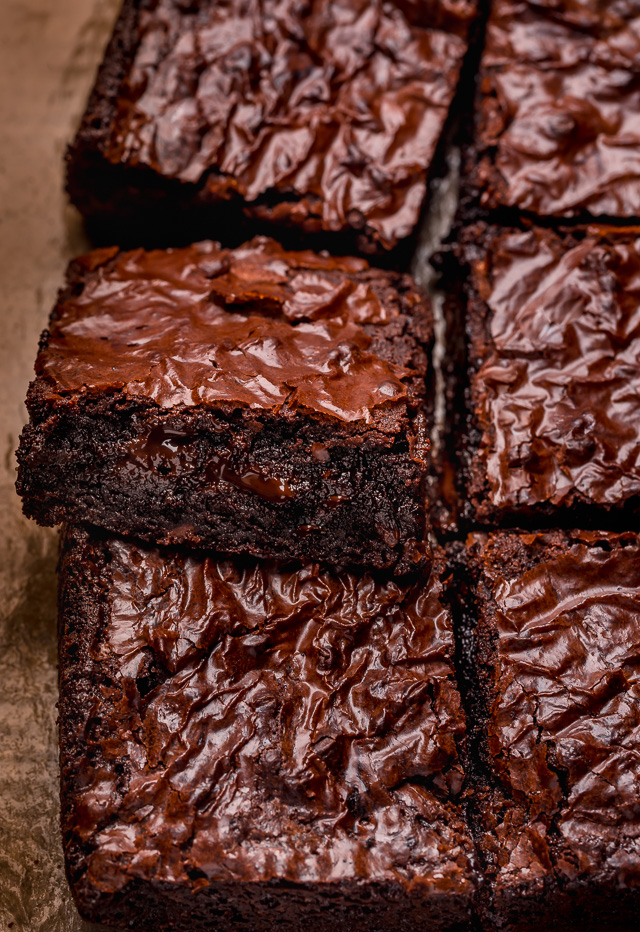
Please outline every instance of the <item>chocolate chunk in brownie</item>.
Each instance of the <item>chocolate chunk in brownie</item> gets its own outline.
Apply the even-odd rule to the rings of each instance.
[[[126,0],[69,157],[68,189],[73,201],[87,217],[115,221],[122,237],[141,224],[155,235],[197,223],[202,236],[226,237],[243,216],[252,232],[290,229],[292,238],[303,232],[323,236],[328,244],[386,253],[408,238],[416,227],[466,51],[468,26],[475,14],[475,0],[391,3],[380,0],[282,0],[179,3],[175,0]]]
[[[465,404],[458,397],[460,450],[459,461],[459,510],[469,519],[487,523],[535,524],[557,522],[589,527],[601,521],[618,522],[640,514],[640,230],[593,227],[570,238],[539,229],[514,230],[479,225],[465,231],[459,251],[468,270],[466,306],[458,309],[466,318],[469,385]]]
[[[593,217],[640,218],[640,1],[632,0],[495,0],[492,7],[479,83],[477,128],[470,156],[471,183],[481,204],[489,208],[512,208],[543,217]]]
[[[270,563],[224,561],[151,548],[75,528],[65,532],[60,563],[60,723],[63,837],[69,881],[83,916],[124,929],[182,932],[219,929],[360,931],[466,929],[475,888],[471,839],[459,804],[464,778],[457,745],[464,741],[465,722],[452,669],[454,646],[450,617],[441,600],[440,565],[407,586],[390,577],[331,572],[312,564],[296,569]]]
[[[31,419],[20,440],[18,485],[27,514],[46,524],[78,520],[157,543],[184,543],[225,552],[247,552],[257,556],[327,560],[338,566],[353,563],[409,570],[424,558],[426,529],[425,487],[429,444],[428,355],[432,340],[432,313],[409,277],[371,269],[363,259],[332,259],[307,252],[287,253],[271,240],[258,239],[232,252],[207,241],[181,250],[119,252],[115,249],[96,251],[71,264],[67,289],[63,292],[44,336],[27,402]]]
[[[479,839],[492,896],[485,902],[485,927],[524,930],[544,929],[625,930],[635,927],[640,908],[640,547],[638,534],[552,531],[547,533],[471,535],[467,557],[472,593],[467,617],[476,617],[475,644],[482,737],[479,743],[486,778],[478,793]]]

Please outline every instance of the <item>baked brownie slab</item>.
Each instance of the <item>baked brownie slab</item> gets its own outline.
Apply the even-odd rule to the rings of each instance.
[[[263,3],[211,0],[195,4],[168,0],[126,0],[69,158],[68,189],[72,200],[87,217],[117,221],[123,236],[143,221],[146,230],[177,232],[197,222],[204,236],[227,236],[241,215],[250,220],[253,233],[257,223],[316,234],[340,234],[345,246],[386,253],[414,232],[425,196],[427,180],[451,105],[467,45],[466,32],[475,11],[475,0],[389,3],[378,0],[267,0]]]
[[[640,539],[637,534],[555,531],[543,534],[501,533],[471,536],[467,557],[473,592],[468,614],[476,619],[475,637],[479,695],[476,707],[483,735],[479,743],[486,776],[484,792],[478,789],[480,841],[492,893],[484,916],[487,929],[629,930],[635,928],[640,909]]]
[[[121,928],[199,932],[203,930],[397,930],[466,928],[474,889],[470,838],[458,802],[464,779],[457,748],[466,728],[452,671],[453,635],[436,572],[405,587],[388,578],[324,571],[314,564],[295,570],[272,564],[229,562],[151,549],[72,528],[63,539],[60,570],[60,722],[63,839],[70,884],[83,916]]]
[[[257,239],[232,253],[208,242],[179,250],[119,253],[116,249],[96,251],[74,262],[42,343],[27,401],[31,419],[20,441],[18,486],[27,514],[46,524],[78,520],[159,543],[182,542],[223,551],[410,569],[423,558],[426,529],[425,480],[429,443],[426,404],[427,354],[432,341],[431,311],[408,277],[370,269],[364,260],[337,260],[307,252],[287,253],[271,240]]]
[[[488,25],[478,93],[478,124],[470,158],[472,185],[482,205],[489,208],[509,207],[541,217],[590,217],[629,218],[640,217],[640,0],[494,0]]]
[[[564,238],[542,229],[517,230],[477,226],[465,231],[458,250],[467,269],[466,318],[469,383],[465,402],[457,401],[458,410],[463,412],[460,429],[459,486],[460,511],[471,521],[516,523],[556,522],[597,526],[600,519],[630,522],[640,512],[640,230],[592,227],[582,234]]]

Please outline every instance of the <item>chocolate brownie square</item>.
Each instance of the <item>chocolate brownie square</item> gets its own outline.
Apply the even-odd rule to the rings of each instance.
[[[467,618],[475,618],[475,657],[478,693],[476,707],[481,731],[480,748],[485,778],[477,793],[478,834],[491,896],[485,899],[485,927],[520,930],[629,930],[636,927],[640,906],[640,538],[635,534],[555,531],[535,534],[497,533],[470,537],[467,560],[472,592]]]
[[[441,567],[402,587],[394,578],[252,562],[224,561],[156,549],[71,528],[63,539],[60,569],[60,728],[63,840],[69,881],[82,916],[124,929],[181,932],[236,929],[331,932],[467,928],[475,886],[471,840],[459,802],[464,779],[457,745],[464,741],[465,723],[451,665],[454,647],[450,616],[441,601]]]
[[[480,203],[487,208],[511,208],[540,217],[571,218],[640,218],[640,1],[632,0],[495,0],[492,5],[479,83],[477,127],[470,156],[471,182]]]
[[[42,523],[84,522],[160,544],[186,543],[219,551],[395,568],[399,572],[413,569],[425,556],[427,527],[425,493],[429,445],[428,358],[433,332],[431,310],[409,277],[371,269],[364,260],[285,252],[274,241],[258,239],[232,252],[208,241],[180,250],[119,252],[115,249],[98,250],[74,262],[42,343],[27,401],[31,420],[20,439],[18,485],[27,514]]]
[[[290,230],[291,242],[297,246],[301,231],[339,249],[389,252],[409,237],[416,227],[456,88],[467,45],[466,33],[475,13],[475,0],[391,3],[378,0],[267,0],[263,3],[210,0],[194,3],[171,0],[125,0],[86,112],[68,156],[68,190],[73,201],[86,217],[109,221],[131,240],[135,227],[176,236],[197,224],[201,237],[229,237],[243,216],[251,233]]]
[[[488,524],[498,521],[518,525],[560,522],[565,526],[601,526],[601,522],[628,522],[640,515],[640,230],[594,227],[568,238],[540,228],[517,230],[476,225],[464,233],[457,251],[467,269],[466,294],[459,303],[458,316],[466,315],[468,382],[465,399],[458,397],[453,407],[458,409],[458,509],[466,519]]]

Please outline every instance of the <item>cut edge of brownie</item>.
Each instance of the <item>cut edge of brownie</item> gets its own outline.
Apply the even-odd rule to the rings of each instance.
[[[256,440],[250,415],[224,419],[211,412],[175,411],[162,418],[155,408],[134,407],[122,397],[123,416],[118,410],[118,397],[111,397],[100,407],[78,406],[70,419],[59,411],[51,417],[51,426],[25,426],[18,455],[19,467],[17,489],[23,498],[25,514],[48,527],[70,520],[89,522],[110,531],[160,544],[184,543],[199,549],[303,561],[316,559],[339,566],[367,564],[383,569],[393,567],[398,574],[412,572],[429,555],[425,500],[426,466],[418,452],[380,445],[376,456],[375,432],[344,432],[336,437],[329,426],[299,417],[284,424],[277,418],[263,419]],[[143,465],[166,438],[188,438],[176,456],[186,455],[191,463],[179,477],[171,476],[171,455],[166,455],[166,472]],[[327,479],[323,462],[310,463],[304,453],[293,455],[299,441],[331,454],[333,478]],[[193,477],[215,459],[221,462],[219,479],[195,486]],[[131,455],[125,450],[126,441],[140,438],[141,453],[127,473],[120,464]],[[428,441],[425,417],[417,416],[412,423],[425,450]],[[236,441],[250,443],[249,460],[231,460]],[[94,438],[84,457],[76,452],[89,435]],[[281,451],[277,465],[268,456],[275,446]],[[360,451],[363,440],[374,446],[369,454]],[[148,443],[146,431],[153,420],[150,439],[158,432],[158,439]],[[99,472],[91,467],[96,458],[102,463]],[[105,481],[105,470],[114,474],[111,482]],[[304,491],[296,498],[295,486]],[[346,496],[345,481],[352,486]]]

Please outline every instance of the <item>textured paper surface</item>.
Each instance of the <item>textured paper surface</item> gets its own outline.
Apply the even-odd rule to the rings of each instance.
[[[57,533],[25,521],[14,489],[16,441],[26,417],[24,398],[32,374],[38,339],[62,282],[67,260],[88,248],[77,214],[66,205],[63,190],[63,154],[81,114],[117,10],[120,0],[0,0],[0,276],[3,326],[0,345],[0,739],[0,932],[97,932],[99,927],[83,923],[78,916],[65,881],[59,837],[56,723],[56,566]],[[438,236],[444,232],[455,197],[455,185],[449,178],[440,185],[439,205],[428,220],[413,270],[423,286],[432,284],[426,257]]]
[[[64,878],[58,827],[57,749],[55,732],[57,689],[56,676],[56,532],[39,528],[23,519],[15,489],[15,443],[26,417],[23,401],[32,372],[38,337],[45,324],[69,258],[86,248],[77,216],[65,204],[62,187],[64,150],[81,113],[118,6],[118,0],[0,0],[0,280],[2,308],[0,343],[0,928],[1,932],[84,932],[97,928],[80,922]]]

